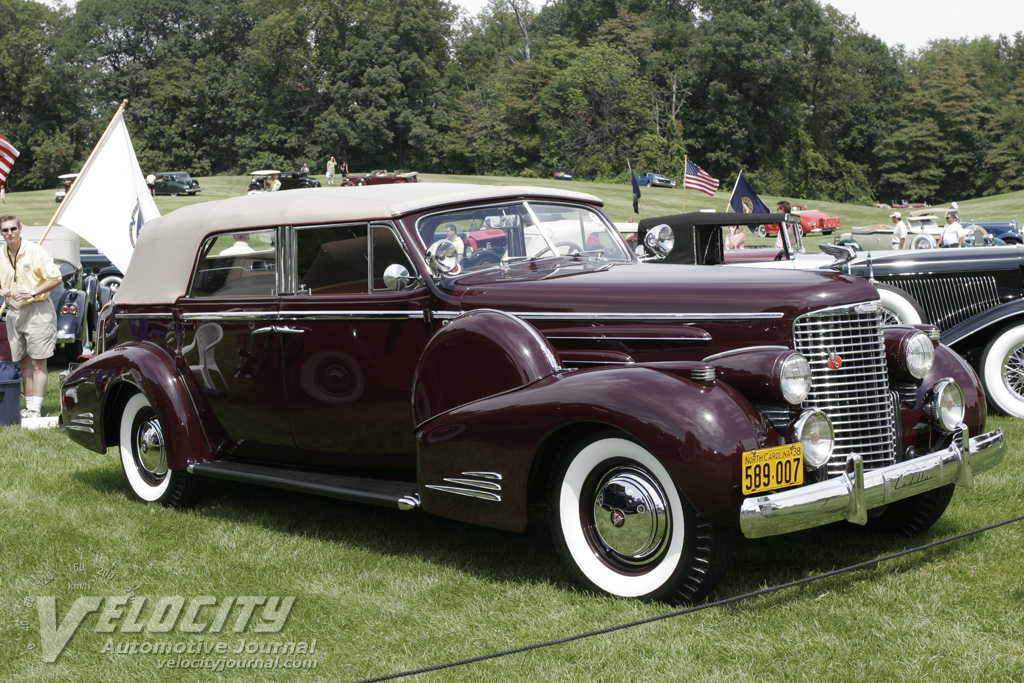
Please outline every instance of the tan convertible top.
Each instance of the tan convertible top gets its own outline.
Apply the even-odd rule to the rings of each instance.
[[[409,183],[358,187],[314,188],[255,194],[186,206],[145,224],[121,286],[116,295],[116,304],[170,304],[185,292],[198,249],[208,234],[225,231],[268,228],[286,225],[308,225],[393,218],[426,209],[464,202],[491,201],[523,197],[576,200],[603,204],[593,195],[560,189],[520,186],[490,186],[444,183]]]

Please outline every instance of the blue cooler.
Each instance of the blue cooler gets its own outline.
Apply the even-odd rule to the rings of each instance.
[[[0,361],[0,426],[20,425],[20,406],[21,374],[18,364],[12,361]]]

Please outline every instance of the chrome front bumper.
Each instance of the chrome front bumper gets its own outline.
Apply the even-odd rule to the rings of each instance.
[[[975,437],[968,437],[966,425],[960,425],[950,447],[887,467],[865,471],[860,456],[851,457],[853,472],[814,484],[745,499],[740,509],[740,526],[745,537],[755,538],[782,534],[845,520],[862,525],[867,522],[869,510],[952,483],[970,488],[974,485],[973,476],[999,464],[1005,455],[1006,445],[1001,428]]]

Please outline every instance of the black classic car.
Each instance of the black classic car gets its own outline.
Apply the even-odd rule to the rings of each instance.
[[[696,213],[645,219],[638,227],[639,241],[648,257],[669,263],[719,264],[772,269],[836,270],[867,279],[879,292],[887,324],[931,323],[941,330],[941,342],[965,357],[979,375],[990,403],[1002,413],[1024,418],[1024,245],[977,248],[855,252],[842,245],[819,245],[824,254],[809,254],[804,251],[799,230],[783,231],[784,248],[724,250],[721,244],[721,227],[738,223],[758,224],[781,218],[778,214],[751,215]],[[670,232],[676,244],[660,255],[645,246],[649,237],[663,230]]]
[[[274,170],[258,170],[250,173],[250,182],[247,190],[249,194],[262,192],[270,190],[275,177],[280,183],[279,190],[314,188],[322,186],[319,180],[309,175],[307,171],[290,171],[282,172]]]
[[[155,175],[154,189],[156,195],[161,195],[178,196],[179,194],[194,195],[203,189],[195,178],[191,177],[188,172],[179,171],[181,172],[162,172]]]
[[[753,539],[844,521],[889,532],[919,534],[942,516],[957,486],[972,487],[978,474],[1000,463],[1006,448],[1001,430],[986,431],[986,406],[978,380],[964,360],[937,342],[938,330],[928,325],[883,327],[877,293],[865,280],[838,273],[652,265],[639,262],[593,195],[549,188],[413,183],[370,187],[299,190],[192,205],[153,220],[142,233],[115,301],[100,313],[100,353],[71,372],[61,384],[61,425],[73,440],[100,453],[115,445],[130,490],[141,500],[177,507],[197,502],[208,478],[263,484],[401,510],[417,510],[510,531],[524,531],[534,514],[548,521],[556,551],[583,586],[605,594],[676,602],[701,599],[722,577],[736,530]],[[474,242],[474,253],[460,261],[449,230]]]

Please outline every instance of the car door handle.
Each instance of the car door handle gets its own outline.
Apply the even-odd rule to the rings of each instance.
[[[305,329],[286,326],[268,326],[251,331],[253,335],[274,333],[291,334],[301,334],[306,332]]]

